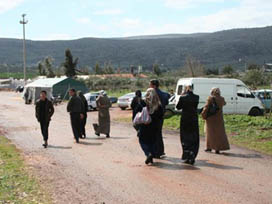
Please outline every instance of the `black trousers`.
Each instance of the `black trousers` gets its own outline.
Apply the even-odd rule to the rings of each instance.
[[[81,135],[82,135],[86,136],[86,132],[85,128],[87,120],[87,114],[88,113],[84,114],[84,119],[81,119],[81,126],[80,124],[81,128]]]
[[[74,136],[75,139],[78,140],[79,140],[79,139],[81,135],[81,122],[80,113],[70,113],[70,117],[72,129]]]
[[[165,154],[164,149],[164,144],[163,139],[162,132],[164,120],[163,118],[159,120],[158,127],[158,131],[156,135],[155,151],[155,156],[159,157]]]
[[[49,122],[41,121],[40,122],[41,131],[44,141],[48,141],[48,134]]]

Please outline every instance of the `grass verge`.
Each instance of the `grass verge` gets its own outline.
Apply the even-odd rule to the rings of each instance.
[[[11,144],[9,140],[2,136],[0,136],[0,203],[7,203],[30,204],[35,204],[39,203],[50,204],[51,202],[48,195],[43,191],[36,180],[28,173],[22,157],[14,145]]]
[[[272,118],[260,117],[253,117],[245,115],[226,115],[224,116],[226,131],[228,136],[231,144],[233,144],[253,150],[267,154],[272,155]],[[180,116],[175,115],[170,118],[166,119],[164,123],[164,128],[170,130],[179,130],[180,124]],[[199,118],[200,132],[201,136],[204,136],[204,121],[200,116]],[[127,118],[120,118],[115,120],[121,122],[131,122],[131,117]]]

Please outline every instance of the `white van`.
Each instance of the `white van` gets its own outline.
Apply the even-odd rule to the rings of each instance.
[[[227,104],[224,107],[223,112],[226,114],[247,114],[252,116],[256,116],[263,115],[264,109],[261,101],[253,94],[251,92],[243,82],[237,79],[212,78],[182,78],[177,82],[176,92],[177,98],[181,95],[183,91],[185,86],[191,85],[195,94],[199,95],[200,97],[199,109],[203,108],[210,93],[211,89],[215,87],[220,88],[222,97],[223,96]]]

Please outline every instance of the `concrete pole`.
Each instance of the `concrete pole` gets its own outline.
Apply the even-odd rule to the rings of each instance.
[[[23,20],[19,22],[21,23],[20,24],[24,25],[23,26],[23,55],[24,71],[24,85],[26,85],[26,49],[25,34],[25,25],[29,22],[25,20],[25,18],[26,14],[23,14],[22,16]]]

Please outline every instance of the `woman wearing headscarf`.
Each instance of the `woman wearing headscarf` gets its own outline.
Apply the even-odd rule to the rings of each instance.
[[[100,136],[100,134],[105,134],[108,139],[110,136],[110,117],[109,108],[111,107],[111,103],[105,91],[101,91],[100,94],[96,100],[98,111],[98,125],[96,124],[94,124],[95,134],[98,136]]]
[[[211,96],[209,96],[205,106],[202,112],[202,116],[205,121],[205,126],[204,128],[206,136],[206,152],[210,152],[213,150],[215,150],[217,154],[220,154],[220,151],[229,150],[230,148],[227,136],[225,130],[223,115],[223,106],[227,104],[226,103],[224,97],[221,96],[221,92],[219,88],[213,88],[211,91]],[[209,116],[209,109],[213,103],[217,103],[216,104],[218,108],[217,112],[213,115]]]
[[[142,92],[139,90],[138,89],[135,93],[135,97],[133,99],[131,104],[132,112],[132,120],[134,119],[137,113],[142,111],[143,107],[145,107],[145,103],[143,99],[142,98]]]
[[[192,87],[190,86],[186,86],[183,94],[180,98],[176,108],[179,110],[182,110],[182,114],[180,122],[180,136],[183,152],[182,156],[182,160],[185,160],[185,163],[193,165],[195,163],[195,159],[197,156],[199,149],[199,131],[198,116],[198,112],[199,96],[194,94],[193,95]]]
[[[78,95],[82,102],[84,106],[84,111],[83,113],[84,117],[81,121],[81,138],[86,138],[86,132],[85,128],[87,120],[88,104],[88,103],[85,97],[81,91],[78,91]]]
[[[152,120],[150,124],[141,124],[138,133],[139,141],[140,145],[146,156],[146,160],[145,162],[146,164],[153,163],[153,158],[155,154],[156,135],[159,130],[159,123],[163,116],[163,111],[159,97],[155,89],[151,88],[150,87],[147,91],[145,101],[147,109]]]

